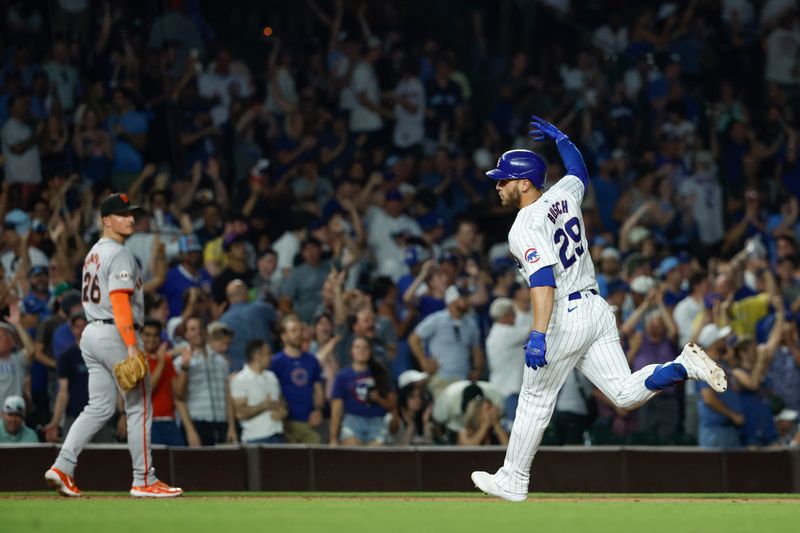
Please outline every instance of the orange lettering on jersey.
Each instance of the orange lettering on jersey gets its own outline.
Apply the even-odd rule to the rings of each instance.
[[[100,263],[100,258],[98,253],[92,253],[87,256],[87,257],[85,261],[84,267],[88,267],[88,266],[93,264],[97,266],[99,269]]]

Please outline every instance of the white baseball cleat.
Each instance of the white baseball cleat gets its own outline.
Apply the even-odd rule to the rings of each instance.
[[[505,500],[513,502],[524,502],[527,498],[527,494],[519,494],[506,491],[498,487],[494,480],[494,475],[484,471],[476,471],[471,473],[471,478],[476,487],[483,492],[489,495],[498,497]]]
[[[680,364],[686,369],[688,377],[691,379],[703,381],[709,385],[712,389],[719,393],[724,392],[727,388],[727,379],[724,370],[711,359],[700,346],[693,343],[688,343],[684,348],[682,352],[674,361]]]

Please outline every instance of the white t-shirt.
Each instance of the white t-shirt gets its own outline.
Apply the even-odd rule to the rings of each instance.
[[[283,67],[279,67],[276,74],[275,87],[280,93],[284,101],[297,105],[298,99],[298,95],[296,89],[295,82],[288,70]],[[265,104],[266,109],[272,113],[282,115],[284,112],[277,103],[277,99],[274,93],[272,83],[267,83],[267,96]]]
[[[695,319],[700,312],[702,312],[703,307],[702,303],[698,303],[693,297],[687,296],[676,305],[673,311],[673,317],[678,330],[679,340],[679,346],[683,346],[688,342],[691,336]]]
[[[267,399],[279,402],[281,395],[280,384],[275,374],[269,370],[265,370],[258,374],[251,369],[249,365],[245,365],[243,369],[235,375],[230,384],[231,398],[236,399],[245,398],[249,407],[260,403]],[[265,411],[249,419],[240,421],[242,428],[242,440],[246,442],[269,437],[283,432],[283,421],[272,420],[271,411]]]
[[[396,280],[407,272],[405,265],[405,249],[396,243],[392,235],[404,232],[414,236],[421,236],[422,232],[417,222],[412,218],[406,215],[401,215],[397,217],[391,217],[381,208],[372,205],[367,211],[365,221],[367,228],[367,242],[374,252],[378,265],[377,275],[384,275]]]
[[[421,143],[424,137],[425,89],[418,77],[400,80],[393,93],[397,99],[404,98],[417,107],[415,112],[410,112],[397,101],[393,109],[396,117],[393,138],[394,145],[399,148],[406,148]]]
[[[612,29],[610,25],[605,25],[594,31],[594,39],[596,44],[603,49],[609,52],[620,54],[626,50],[629,44],[628,29],[623,26],[619,27],[616,31]]]
[[[284,279],[284,273],[286,270],[290,271],[294,266],[294,258],[300,250],[300,241],[293,231],[287,231],[272,245],[277,255],[277,267],[273,277],[273,281],[279,282]]]
[[[722,190],[715,176],[710,173],[702,173],[687,178],[682,181],[678,189],[680,195],[693,197],[692,211],[693,217],[697,224],[700,241],[705,244],[712,245],[721,241],[725,233],[723,214],[724,207]]]
[[[462,409],[463,392],[472,382],[468,380],[462,380],[450,384],[435,398],[432,416],[435,421],[446,426],[451,431],[458,432],[464,428],[464,413]],[[497,409],[499,414],[503,416],[505,404],[503,396],[491,383],[484,381],[477,381],[476,384],[482,389],[483,397],[489,400]]]
[[[18,267],[20,258],[18,256],[14,251],[10,250],[3,253],[0,257],[0,261],[5,271],[5,277],[7,282],[11,282],[14,278]],[[38,266],[49,266],[49,261],[47,257],[42,251],[35,247],[29,247],[28,250],[29,259],[31,268]]]
[[[520,326],[503,324],[497,322],[492,325],[486,340],[486,352],[489,368],[489,382],[493,385],[505,396],[519,393],[521,388],[524,365],[524,351],[523,347],[528,339],[530,330],[530,324]]]
[[[360,61],[354,69],[351,78],[350,87],[354,95],[354,101],[350,116],[349,126],[351,131],[357,133],[370,132],[382,129],[383,123],[381,116],[362,105],[358,100],[358,95],[365,91],[367,99],[376,104],[380,105],[380,90],[375,72],[371,64],[365,61]]]
[[[236,94],[241,98],[245,98],[251,95],[251,89],[246,79],[242,76],[233,72],[223,75],[212,71],[202,74],[198,80],[198,91],[200,95],[206,98],[210,98],[216,96],[220,96],[220,101],[216,106],[211,109],[211,115],[214,126],[220,126],[228,121],[229,117],[229,109],[232,98],[230,93],[233,87],[237,88]]]
[[[5,158],[5,172],[6,180],[10,183],[25,183],[36,184],[41,182],[40,152],[38,146],[34,145],[21,154],[15,154],[11,151],[11,147],[26,140],[30,139],[34,132],[30,126],[12,116],[5,123],[0,134],[2,138],[2,151]]]

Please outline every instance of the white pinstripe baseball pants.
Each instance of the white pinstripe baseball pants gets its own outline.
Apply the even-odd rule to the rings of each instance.
[[[572,301],[565,299],[555,302],[550,328],[547,333],[547,365],[537,370],[525,367],[521,392],[503,467],[495,475],[495,481],[500,488],[513,493],[528,494],[531,464],[554,410],[558,393],[570,372],[576,366],[612,401],[621,408],[630,409],[640,406],[657,393],[646,388],[644,383],[658,365],[649,365],[632,374],[621,346],[614,314],[605,300],[588,292],[582,292],[582,299]]]

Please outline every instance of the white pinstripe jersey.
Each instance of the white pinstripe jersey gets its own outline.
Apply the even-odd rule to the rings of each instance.
[[[509,248],[517,263],[519,269],[526,280],[530,280],[530,276],[543,267],[552,265],[556,283],[555,300],[565,298],[572,292],[597,289],[594,267],[585,234],[581,208],[585,188],[579,177],[567,175],[557,182],[535,202],[519,210],[516,218],[509,232]]]

